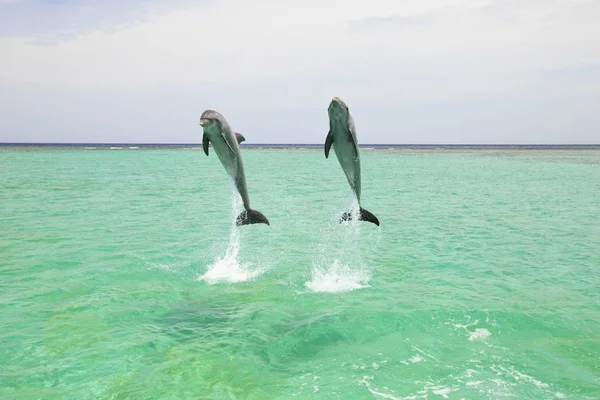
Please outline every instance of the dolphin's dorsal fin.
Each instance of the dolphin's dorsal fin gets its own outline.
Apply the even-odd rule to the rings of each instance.
[[[324,147],[326,159],[328,157],[332,143],[333,143],[333,135],[331,131],[332,130],[330,130],[327,135]]]
[[[241,134],[236,132],[235,134],[238,144],[243,143],[241,142],[245,141],[245,137]]]
[[[205,132],[203,135],[203,147],[204,151],[207,156],[209,155],[209,137]]]

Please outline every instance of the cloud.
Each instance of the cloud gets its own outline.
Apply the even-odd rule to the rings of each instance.
[[[223,0],[185,7],[161,8],[161,13],[152,13],[135,2],[124,2],[126,11],[137,10],[137,18],[132,15],[121,25],[118,19],[108,24],[101,19],[83,29],[53,31],[55,41],[40,41],[40,35],[0,38],[0,50],[19,57],[1,69],[1,81],[21,81],[70,86],[131,87],[166,84],[199,84],[207,82],[230,84],[264,81],[285,77],[321,74],[329,76],[349,70],[359,79],[370,79],[376,75],[387,79],[418,74],[427,77],[470,76],[479,75],[485,77],[535,72],[550,67],[571,67],[599,60],[600,26],[589,15],[597,14],[600,8],[597,2],[520,2],[513,8],[482,1],[445,2],[441,1],[395,3],[390,1],[349,2],[342,8],[334,1],[309,0],[299,7],[290,1],[257,0],[250,3],[239,0]],[[36,47],[36,42],[55,46]],[[109,26],[119,26],[118,30],[110,31]]]
[[[1,10],[0,17],[0,36],[8,37],[31,36],[42,36],[49,38],[66,32],[71,33],[84,34],[93,29],[103,29],[112,30],[133,25],[137,23],[150,20],[153,15],[159,14],[172,7],[179,7],[192,2],[184,0],[173,0],[169,6],[158,0],[105,0],[101,2],[88,0],[4,0],[4,4],[0,3]]]
[[[600,26],[594,18],[600,11],[600,3],[593,0],[504,0],[351,1],[309,0],[299,3],[288,0],[229,0],[160,2],[122,1],[95,2],[79,0],[55,4],[26,0],[3,6],[0,21],[0,50],[5,56],[0,67],[0,87],[8,88],[0,96],[0,101],[23,114],[28,104],[17,91],[31,93],[39,107],[51,97],[56,115],[66,115],[72,107],[107,129],[110,125],[94,115],[99,105],[116,119],[132,118],[130,125],[159,137],[169,125],[188,132],[175,118],[183,108],[195,118],[202,106],[224,108],[242,124],[260,124],[259,139],[298,142],[321,140],[318,127],[325,116],[326,104],[333,94],[343,97],[357,115],[357,123],[373,127],[372,141],[387,142],[397,138],[386,136],[383,127],[401,116],[407,132],[418,132],[442,140],[475,140],[478,128],[485,127],[490,141],[499,141],[500,125],[519,133],[513,139],[528,130],[556,131],[556,126],[577,125],[581,137],[587,137],[595,120],[591,111],[600,96],[600,71],[592,66],[600,65]],[[159,122],[144,122],[144,110],[163,113]],[[545,110],[552,110],[555,126],[546,122]],[[57,132],[64,128],[64,118],[56,120]],[[511,122],[498,122],[501,117]],[[127,135],[127,128],[118,134]]]

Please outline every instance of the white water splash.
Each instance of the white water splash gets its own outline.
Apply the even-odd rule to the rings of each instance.
[[[464,329],[468,334],[468,341],[483,341],[487,338],[491,336],[492,334],[488,329],[484,328],[476,328],[473,332],[469,328],[476,326],[480,323],[477,319],[471,323],[463,324],[454,324],[454,327],[458,329]]]
[[[350,212],[351,217],[351,221],[346,221],[352,223],[353,225],[360,226],[360,206],[358,202],[359,201],[352,201],[349,212]]]
[[[361,226],[361,221],[359,220],[360,214],[360,206],[357,199],[352,195],[348,202],[348,206],[346,208],[342,213],[338,215],[338,218],[341,218],[344,213],[348,212],[350,215],[350,220],[343,221],[342,224],[346,225],[350,225],[353,230]]]
[[[345,209],[352,214],[351,220],[339,223],[340,214],[324,233],[324,237],[320,245],[320,253],[319,260],[314,262],[311,273],[311,279],[304,285],[312,292],[324,292],[335,293],[351,291],[368,287],[372,274],[362,261],[361,240],[361,228],[364,223],[359,220],[359,207],[356,199],[353,195]]]
[[[328,292],[332,293],[349,291],[369,287],[368,283],[371,277],[370,271],[364,270],[352,270],[347,266],[340,263],[339,260],[335,260],[329,268],[325,269],[318,267],[312,268],[312,277],[311,281],[305,283],[305,286],[313,292]]]
[[[372,387],[370,381],[374,380],[374,376],[363,376],[363,378],[358,381],[359,385],[364,385],[371,394],[377,397],[392,400],[416,400],[417,398],[416,396],[402,397],[398,397],[394,395],[387,393],[382,392],[377,390]]]
[[[241,261],[239,254],[241,240],[239,228],[235,224],[236,217],[241,211],[241,200],[235,189],[232,195],[232,217],[233,221],[230,234],[228,245],[224,256],[216,258],[214,262],[208,266],[207,271],[202,275],[198,277],[198,281],[203,280],[210,284],[243,282],[252,280],[264,272],[264,269],[250,269],[251,263],[246,263]]]
[[[487,329],[483,328],[477,328],[475,331],[471,332],[468,338],[469,341],[481,340],[491,336],[491,334]]]
[[[410,362],[415,363],[421,362],[425,361],[421,356],[417,354],[409,359]]]

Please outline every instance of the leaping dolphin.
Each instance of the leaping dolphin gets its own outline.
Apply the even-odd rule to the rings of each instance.
[[[328,158],[330,149],[332,144],[337,157],[350,185],[356,196],[359,204],[359,220],[371,222],[379,226],[379,221],[375,215],[360,206],[361,186],[360,158],[355,126],[353,119],[346,104],[339,97],[333,97],[328,109],[329,120],[330,128],[324,145],[325,157]],[[350,211],[343,214],[340,221],[352,220],[352,213]]]
[[[246,183],[245,175],[239,145],[245,139],[240,133],[234,133],[225,119],[219,112],[212,110],[206,110],[201,115],[199,124],[203,129],[203,149],[207,156],[209,155],[209,141],[212,145],[214,150],[231,179],[235,182],[235,185],[242,199],[245,210],[236,219],[236,226],[259,223],[263,223],[270,225],[268,219],[260,212],[251,208]]]

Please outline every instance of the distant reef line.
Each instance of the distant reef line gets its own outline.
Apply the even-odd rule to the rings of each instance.
[[[360,149],[389,150],[399,149],[416,150],[438,150],[442,149],[473,150],[499,150],[503,149],[518,150],[560,150],[589,149],[600,150],[600,144],[359,144]],[[181,149],[202,150],[202,143],[30,143],[0,142],[0,148],[21,148],[74,149],[97,150],[122,150]],[[282,144],[256,143],[242,143],[240,147],[251,149],[322,149],[324,144]]]

